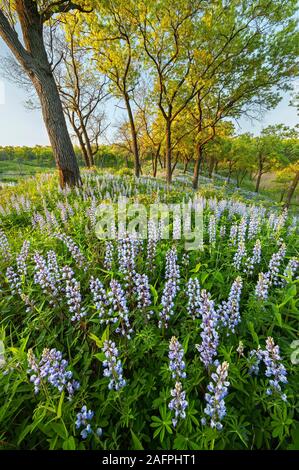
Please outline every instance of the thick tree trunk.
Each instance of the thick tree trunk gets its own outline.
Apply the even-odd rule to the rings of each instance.
[[[29,0],[16,0],[15,5],[22,31],[24,47],[20,42],[16,33],[10,26],[2,11],[0,9],[0,34],[18,61],[24,69],[32,82],[40,99],[43,117],[47,130],[55,159],[59,172],[60,185],[63,187],[67,185],[71,186],[80,185],[81,181],[79,169],[75,154],[68,131],[63,110],[58,91],[47,56],[43,39],[43,23],[38,11],[36,2]]]
[[[131,107],[129,96],[126,93],[124,97],[130,124],[132,140],[133,152],[134,156],[134,160],[135,176],[138,177],[140,176],[140,162],[138,145],[136,128],[135,125],[133,113]]]
[[[198,185],[199,173],[200,166],[203,158],[203,148],[201,144],[199,142],[196,146],[196,158],[194,166],[193,178],[192,183],[193,189],[198,189]]]
[[[171,121],[167,119],[166,124],[166,145],[165,156],[166,176],[166,181],[168,185],[171,184],[172,180],[172,158],[171,137]]]
[[[259,192],[260,184],[262,176],[262,171],[259,171],[257,177],[255,191],[257,193]]]
[[[286,200],[284,204],[284,208],[289,208],[293,196],[297,187],[299,180],[299,171],[297,171],[289,189],[286,198]]]

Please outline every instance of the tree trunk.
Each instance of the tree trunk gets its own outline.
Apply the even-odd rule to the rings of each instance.
[[[89,168],[91,167],[86,147],[83,139],[81,133],[76,131],[76,132],[83,157],[84,157],[86,167]]]
[[[131,107],[129,96],[126,93],[124,97],[130,124],[132,140],[134,159],[135,176],[138,177],[140,176],[140,165],[139,152],[137,138],[137,134],[134,119],[133,113]]]
[[[171,184],[172,180],[172,159],[171,138],[171,121],[167,119],[166,124],[166,146],[165,157],[166,175],[166,179],[167,185]]]
[[[59,174],[59,178],[61,187],[79,185],[82,183],[78,165],[75,154],[68,131],[63,110],[58,91],[47,56],[43,39],[43,24],[39,15],[36,3],[31,0],[16,0],[15,6],[21,26],[25,48],[20,42],[17,35],[10,26],[6,18],[0,9],[0,34],[33,83],[41,103],[42,113],[49,137]]]
[[[158,160],[160,159],[160,151],[161,145],[162,144],[159,144],[154,157],[153,162],[153,177],[156,177],[157,173]],[[161,164],[161,160],[160,160],[160,164]]]
[[[284,204],[284,208],[289,208],[293,196],[299,181],[299,171],[297,171],[289,189],[287,194],[285,203]]]
[[[210,161],[209,168],[209,175],[208,173],[209,178],[212,178],[214,168],[215,162],[215,160],[212,156]]]
[[[90,166],[94,166],[94,158],[91,146],[90,141],[86,128],[86,127],[83,123],[82,130],[84,137],[86,147]]]
[[[203,148],[201,144],[199,142],[196,147],[196,158],[194,166],[193,178],[192,183],[193,189],[195,189],[195,191],[198,187],[199,171],[201,163],[203,159]]]
[[[183,173],[186,174],[188,168],[189,162],[190,164],[190,159],[186,159],[184,163],[184,166]]]
[[[259,189],[262,176],[262,171],[259,171],[257,177],[255,191],[257,194],[259,191]]]

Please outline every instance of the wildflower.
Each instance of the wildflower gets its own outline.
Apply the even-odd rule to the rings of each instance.
[[[151,298],[149,280],[147,275],[145,274],[141,275],[136,273],[134,280],[134,284],[135,284],[134,288],[136,293],[137,299],[137,308],[142,311],[144,312],[151,304]],[[150,311],[148,315],[148,316],[152,314],[154,312]]]
[[[233,264],[237,270],[239,270],[241,266],[243,259],[246,255],[246,250],[245,246],[244,241],[241,240],[238,245],[238,247],[233,259]]]
[[[196,349],[199,351],[201,360],[207,369],[211,364],[212,366],[214,355],[215,357],[217,353],[217,349],[219,342],[219,336],[217,331],[218,323],[218,316],[216,312],[214,306],[214,302],[210,298],[210,294],[206,292],[207,291],[202,289],[200,299],[200,313],[202,320],[201,327],[202,331],[200,335],[202,339],[201,345],[196,345]]]
[[[226,227],[223,223],[220,227],[220,231],[219,231],[221,239],[222,238],[224,238],[226,234]]]
[[[175,248],[171,248],[166,254],[166,258],[165,277],[166,281],[171,280],[176,289],[177,289],[178,282],[180,278],[180,274],[179,269],[177,262],[177,252]]]
[[[106,292],[103,285],[99,279],[92,276],[90,280],[90,289],[92,293],[93,297],[93,300],[98,313],[101,320],[105,321],[105,317],[107,309],[109,305],[109,303]]]
[[[251,350],[249,357],[254,358],[254,362],[249,371],[251,373],[253,372],[257,375],[260,369],[261,362],[263,362],[266,368],[265,372],[265,376],[269,379],[269,385],[266,391],[266,395],[271,395],[277,392],[281,397],[283,401],[287,400],[286,394],[282,393],[281,384],[287,383],[287,372],[284,365],[281,362],[279,347],[277,344],[276,346],[272,337],[268,337],[266,341],[266,349],[263,351],[260,347],[256,350]]]
[[[19,254],[16,259],[17,263],[17,269],[18,273],[21,277],[23,275],[25,276],[27,272],[27,265],[26,263],[28,256],[30,244],[30,242],[26,240],[23,243],[21,250]]]
[[[239,245],[241,242],[245,242],[246,238],[247,224],[247,220],[245,216],[243,216],[238,226],[238,239]]]
[[[209,236],[209,242],[210,244],[214,244],[216,241],[216,219],[214,214],[211,214],[209,218],[208,230]]]
[[[6,275],[11,291],[11,292],[13,295],[17,293],[20,295],[22,294],[21,284],[21,280],[19,276],[12,267],[8,267],[6,271]]]
[[[192,279],[191,277],[188,281],[187,286],[187,293],[188,299],[187,310],[188,314],[192,317],[193,320],[199,316],[200,302],[200,287],[199,282],[197,278]]]
[[[292,279],[296,276],[295,275],[299,268],[299,260],[295,257],[290,259],[283,273],[283,278],[285,278],[281,280],[281,285],[284,286],[287,284],[287,279]]]
[[[69,312],[73,314],[71,318],[72,322],[76,321],[80,321],[86,314],[85,308],[82,308],[82,299],[80,291],[80,282],[73,277],[72,277],[66,280],[65,296],[66,294],[67,303],[69,307]]]
[[[242,341],[240,339],[238,347],[236,350],[239,355],[240,356],[244,356],[244,345]]]
[[[172,379],[186,378],[185,367],[185,362],[183,361],[184,351],[181,345],[175,336],[173,336],[170,341],[169,348],[169,352],[168,356],[170,360],[169,367],[169,368],[172,372]]]
[[[74,259],[79,267],[84,267],[85,270],[86,268],[86,260],[84,256],[77,245],[75,243],[70,236],[67,236],[66,234],[60,233],[55,234],[56,238],[60,240],[66,245]]]
[[[114,247],[112,242],[110,241],[106,241],[105,244],[105,250],[104,265],[105,269],[110,270],[112,269],[113,257]]]
[[[283,243],[279,249],[278,252],[273,254],[270,260],[268,270],[269,275],[271,284],[273,284],[276,286],[278,286],[280,282],[279,279],[279,274],[280,266],[282,262],[285,255],[286,249],[286,247],[284,243]]]
[[[2,256],[5,261],[9,261],[11,257],[10,245],[9,244],[7,237],[2,229],[0,227],[0,252]]]
[[[177,292],[177,288],[176,284],[173,280],[169,279],[165,284],[163,291],[161,302],[163,308],[159,314],[160,318],[158,325],[159,328],[165,327],[166,329],[168,326],[168,322],[173,314],[174,300]]]
[[[126,385],[126,381],[123,377],[123,371],[121,362],[118,358],[119,354],[118,350],[116,347],[115,343],[110,340],[106,340],[102,349],[104,353],[106,358],[103,363],[104,371],[104,376],[110,378],[110,381],[108,385],[108,389],[111,390],[113,389],[117,391]]]
[[[230,231],[229,240],[229,245],[231,246],[235,246],[237,242],[238,226],[237,224],[232,224]]]
[[[255,265],[259,264],[261,260],[261,243],[259,239],[255,241],[255,244],[252,252],[252,256],[247,258],[247,259],[245,263],[244,272],[250,275],[252,275]]]
[[[263,273],[259,273],[259,276],[257,284],[255,290],[255,296],[260,300],[267,300],[269,288],[271,284],[270,279],[269,273],[265,273],[261,272]]]
[[[221,422],[226,414],[226,407],[224,399],[228,392],[228,388],[230,384],[227,380],[228,374],[229,365],[226,361],[217,367],[216,372],[211,375],[212,380],[209,384],[207,388],[209,392],[205,394],[205,399],[207,404],[203,412],[210,418],[209,422],[210,428],[215,428],[220,431],[223,427]],[[206,420],[204,417],[202,420],[202,424],[206,424]]]
[[[119,282],[115,280],[111,280],[110,285],[111,290],[108,294],[108,300],[110,304],[110,310],[109,315],[116,317],[119,324],[115,331],[123,336],[126,336],[129,340],[133,331],[130,324],[129,317],[129,311],[127,305],[127,300],[124,292]]]
[[[85,439],[91,434],[94,433],[94,432],[89,421],[91,421],[92,420],[94,416],[94,412],[91,410],[87,410],[87,409],[86,405],[82,406],[81,410],[76,416],[76,420],[75,424],[77,429],[83,428],[80,433],[82,438]],[[97,428],[95,434],[100,437],[102,433],[103,432],[101,428]]]
[[[174,427],[177,425],[178,419],[179,418],[184,419],[186,418],[186,414],[185,409],[186,409],[188,405],[188,401],[186,399],[186,394],[184,390],[183,392],[183,388],[181,382],[176,382],[175,385],[174,389],[171,390],[171,396],[173,397],[168,406],[170,410],[174,410],[175,412],[175,418],[171,419]]]
[[[34,385],[35,393],[38,393],[43,382],[47,382],[54,387],[60,392],[67,389],[70,399],[74,393],[80,386],[79,381],[71,380],[73,375],[71,371],[67,371],[68,361],[62,358],[62,354],[59,350],[45,348],[42,353],[39,363],[30,348],[27,355],[29,368],[27,373],[31,374],[30,380]]]
[[[35,263],[35,267],[34,282],[40,286],[43,292],[51,297],[50,303],[56,303],[58,298],[61,291],[61,273],[58,266],[56,255],[55,251],[49,251],[47,255],[47,262],[44,257],[37,252],[36,251],[33,257]]]
[[[239,310],[239,306],[242,287],[242,280],[240,276],[238,276],[232,285],[229,296],[227,301],[223,301],[218,310],[218,314],[220,318],[223,325],[229,329],[234,333],[235,331],[235,327],[240,323],[241,319]]]

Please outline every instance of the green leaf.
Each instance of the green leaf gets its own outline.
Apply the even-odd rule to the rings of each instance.
[[[75,440],[73,436],[70,436],[69,438],[64,441],[62,446],[63,450],[76,450],[76,444]]]
[[[132,449],[135,450],[144,450],[144,449],[141,442],[140,441],[131,428],[131,433],[133,444],[133,445]]]
[[[58,405],[57,410],[57,418],[60,418],[62,414],[62,407],[65,395],[65,393],[66,392],[62,391]]]

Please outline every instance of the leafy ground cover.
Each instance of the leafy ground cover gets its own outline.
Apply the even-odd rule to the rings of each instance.
[[[298,238],[296,218],[278,210],[232,196],[228,197],[211,186],[199,193],[204,207],[204,248],[186,252],[184,239],[163,240],[158,230],[151,228],[149,239],[139,242],[125,235],[114,241],[99,240],[95,234],[97,202],[117,202],[120,195],[149,206],[153,202],[192,203],[195,196],[188,183],[178,179],[167,192],[162,181],[144,177],[138,181],[131,177],[85,172],[83,189],[59,191],[54,175],[42,175],[1,191],[0,256],[0,336],[3,352],[0,357],[0,440],[2,448],[17,449],[299,449],[298,382]],[[170,225],[176,234],[179,229],[177,220],[171,218]]]

